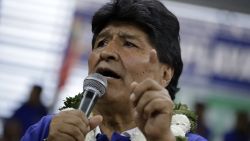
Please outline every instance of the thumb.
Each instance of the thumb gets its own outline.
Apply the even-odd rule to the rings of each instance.
[[[149,62],[152,64],[154,64],[158,62],[158,60],[157,53],[155,49],[152,49],[150,52]]]
[[[97,126],[102,122],[103,118],[101,115],[98,115],[94,116],[89,119],[90,129],[91,130],[95,128]]]

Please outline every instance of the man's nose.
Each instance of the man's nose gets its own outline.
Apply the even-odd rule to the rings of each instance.
[[[105,47],[104,47],[100,54],[101,59],[108,60],[118,60],[119,57],[118,52],[117,46],[119,45],[115,44],[117,43],[111,42]]]

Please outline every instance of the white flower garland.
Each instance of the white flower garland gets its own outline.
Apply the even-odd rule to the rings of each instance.
[[[174,135],[174,136],[178,136],[185,137],[186,133],[188,133],[190,131],[191,127],[191,123],[186,115],[182,114],[176,114],[172,116],[171,126],[171,130]]]

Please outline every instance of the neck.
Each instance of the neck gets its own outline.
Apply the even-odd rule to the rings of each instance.
[[[116,106],[108,104],[102,105],[103,104],[99,105],[100,104],[96,105],[94,111],[92,112],[96,115],[102,115],[103,117],[103,121],[101,125],[100,126],[101,131],[109,137],[109,139],[111,138],[112,134],[114,131],[122,133],[121,132],[134,128],[136,125],[134,121],[132,113],[133,113],[132,106],[127,106],[129,105],[123,106],[119,105],[118,107],[116,104]]]

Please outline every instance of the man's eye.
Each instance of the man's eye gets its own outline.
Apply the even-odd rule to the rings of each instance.
[[[136,45],[130,42],[126,41],[125,40],[124,46],[129,47],[138,47]]]
[[[107,40],[100,40],[102,41],[98,42],[97,47],[96,45],[97,48],[106,46],[108,42]]]

